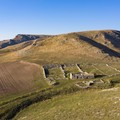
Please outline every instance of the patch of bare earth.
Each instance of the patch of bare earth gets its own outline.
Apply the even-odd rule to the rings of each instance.
[[[26,91],[32,89],[35,85],[35,84],[34,80],[40,76],[40,69],[39,65],[34,64],[25,62],[21,61],[23,62],[18,62],[6,63],[0,64],[0,94],[17,93],[22,91]]]

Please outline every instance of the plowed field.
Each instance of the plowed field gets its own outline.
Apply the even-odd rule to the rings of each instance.
[[[40,66],[36,64],[24,62],[13,62],[11,63],[6,63],[0,64],[0,94],[13,93],[17,93],[23,91],[27,91],[35,87],[36,83],[35,81],[39,79],[39,76],[40,78],[42,74],[41,71]]]

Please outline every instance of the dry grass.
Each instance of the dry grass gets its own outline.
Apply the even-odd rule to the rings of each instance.
[[[0,50],[0,62],[6,62],[10,61],[23,60],[23,59],[27,61],[38,62],[42,64],[45,63],[63,63],[74,63],[80,61],[99,61],[107,62],[114,61],[119,62],[120,59],[116,57],[115,57],[110,50],[111,48],[111,50],[119,52],[119,49],[112,44],[115,44],[106,39],[105,34],[107,34],[115,36],[113,33],[113,31],[89,31],[91,32],[87,32],[73,33],[64,35],[60,35],[52,37],[46,38],[44,40],[40,41],[36,41],[36,45],[25,45],[27,46],[22,48],[20,45],[15,45],[14,47],[16,48],[11,47],[6,48],[4,52],[4,50]],[[92,39],[93,42],[90,43],[80,38],[80,36],[84,36],[85,38]],[[107,50],[107,52],[105,53],[103,49],[104,49],[108,49]],[[110,44],[105,44],[106,41],[110,42],[108,43]],[[10,49],[14,49],[14,51],[11,51],[10,53]],[[21,49],[15,49],[17,48],[17,46]],[[113,55],[113,56],[108,55],[111,54]],[[103,47],[104,48],[102,49],[101,47]],[[94,46],[93,44],[94,42]]]

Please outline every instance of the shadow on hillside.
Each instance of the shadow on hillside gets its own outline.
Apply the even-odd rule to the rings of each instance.
[[[103,34],[105,34],[105,38],[113,44],[116,48],[120,48],[120,33],[116,31],[114,31],[114,34],[117,36],[113,37],[113,36],[106,33]]]
[[[109,56],[119,57],[120,59],[120,53],[117,52],[107,47],[106,46],[99,43],[95,41],[84,36],[80,35],[79,38],[84,41],[94,46],[95,47],[99,48],[99,49],[105,53],[109,54]]]
[[[99,78],[104,77],[107,75],[95,75],[95,78]]]

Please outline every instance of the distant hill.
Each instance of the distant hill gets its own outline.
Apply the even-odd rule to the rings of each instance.
[[[77,63],[81,61],[102,61],[119,61],[120,59],[120,31],[114,30],[100,30],[96,31],[91,31],[77,32],[52,36],[38,36],[24,35],[20,35],[16,36],[13,40],[10,40],[6,43],[12,45],[0,50],[0,56],[1,54],[0,60],[1,62],[10,61],[23,60],[23,59],[29,62],[34,62],[43,64],[50,63],[73,63]],[[3,43],[1,46],[5,47]],[[21,44],[16,44],[19,43]]]
[[[67,62],[74,62],[85,61],[94,60],[95,62],[95,58],[97,60],[106,60],[110,61],[116,59],[114,60],[119,60],[120,56],[120,31],[114,30],[99,30],[97,31],[91,31],[77,32],[65,34],[54,36],[47,38],[42,41],[39,40],[39,38],[36,42],[36,46],[34,46],[30,49],[26,51],[28,54],[24,56],[29,58],[34,59],[42,58],[44,61],[52,63],[53,62]],[[28,51],[32,51],[32,55],[31,52]],[[40,60],[41,59],[37,60],[40,61]],[[47,56],[47,60],[46,58]]]
[[[27,41],[34,40],[40,38],[38,39],[44,38],[49,36],[47,35],[31,35],[23,34],[19,34],[16,36],[14,37],[16,38],[7,40],[0,41],[0,48],[5,48],[5,47],[13,45]]]

